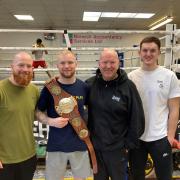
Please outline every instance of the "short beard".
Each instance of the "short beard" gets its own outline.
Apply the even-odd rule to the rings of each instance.
[[[30,82],[32,80],[33,74],[32,72],[25,72],[21,73],[23,72],[17,73],[13,71],[13,74],[14,80],[18,85],[23,86],[27,86]]]
[[[72,73],[68,75],[64,74],[65,73],[60,73],[63,78],[67,78],[68,79],[72,78],[75,74],[75,72]]]

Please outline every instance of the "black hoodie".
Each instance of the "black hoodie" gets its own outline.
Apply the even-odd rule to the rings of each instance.
[[[96,150],[109,151],[118,149],[123,148],[134,148],[138,146],[139,138],[144,131],[144,114],[141,100],[137,90],[133,82],[129,80],[125,71],[119,69],[117,78],[111,81],[104,81],[101,74],[99,69],[98,69],[95,76],[91,78],[86,81],[90,86],[90,92],[88,109],[89,109],[88,127],[90,131],[92,141]]]

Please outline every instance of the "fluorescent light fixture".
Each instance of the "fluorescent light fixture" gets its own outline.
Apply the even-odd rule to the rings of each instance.
[[[101,12],[84,12],[83,17],[83,21],[98,21],[101,14]]]
[[[147,19],[145,18],[150,18],[155,14],[153,13],[119,13],[118,18],[142,18]]]
[[[145,18],[150,18],[155,14],[153,13],[127,13],[111,12],[84,12],[83,17],[83,21],[98,21],[100,17],[107,18],[142,18],[147,19]]]
[[[13,15],[19,20],[31,20],[31,21],[35,19],[30,15]]]
[[[118,18],[134,18],[137,13],[119,13]]]
[[[151,27],[149,30],[154,30],[170,22],[173,21],[173,17],[169,17],[169,16],[167,16],[161,19],[161,20],[159,20],[149,26]],[[152,27],[151,26],[152,26]]]
[[[118,16],[120,14],[117,12],[102,12],[101,17],[112,17],[113,18]]]
[[[110,0],[88,0],[86,1],[93,2],[106,2]]]
[[[142,19],[150,18],[156,14],[153,13],[137,13],[134,18],[144,18]]]
[[[101,15],[101,12],[84,12],[84,16],[96,17]]]
[[[99,17],[83,17],[83,21],[98,21],[99,19]]]

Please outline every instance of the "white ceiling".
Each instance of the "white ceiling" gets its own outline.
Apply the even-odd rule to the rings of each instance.
[[[177,24],[177,27],[180,27],[180,0],[0,0],[0,28],[17,29],[15,28],[22,29],[115,29],[122,30],[126,29],[129,30],[137,29],[142,30],[147,30],[149,25],[161,18],[167,15],[174,16],[173,24]],[[99,22],[83,22],[82,19],[84,10],[85,11],[117,12],[154,13],[156,14],[152,18],[148,19],[140,19],[100,18]],[[13,15],[15,14],[29,14],[34,17],[34,21],[18,21]]]

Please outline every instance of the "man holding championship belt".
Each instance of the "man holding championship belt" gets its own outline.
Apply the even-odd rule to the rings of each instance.
[[[89,139],[89,133],[84,122],[82,118],[84,115],[84,106],[86,103],[88,92],[88,86],[83,82],[75,77],[75,71],[77,66],[77,62],[76,57],[71,51],[67,50],[58,55],[58,59],[57,66],[59,70],[59,76],[47,82],[41,93],[37,108],[38,108],[36,115],[40,122],[48,124],[50,127],[48,143],[47,147],[46,174],[46,180],[55,180],[63,178],[66,170],[67,162],[69,161],[73,175],[75,180],[81,180],[91,175],[91,171],[89,157],[87,149],[88,148],[90,152],[94,172],[96,173],[97,169],[96,164],[96,160],[92,145]],[[47,115],[44,113],[45,111]]]

